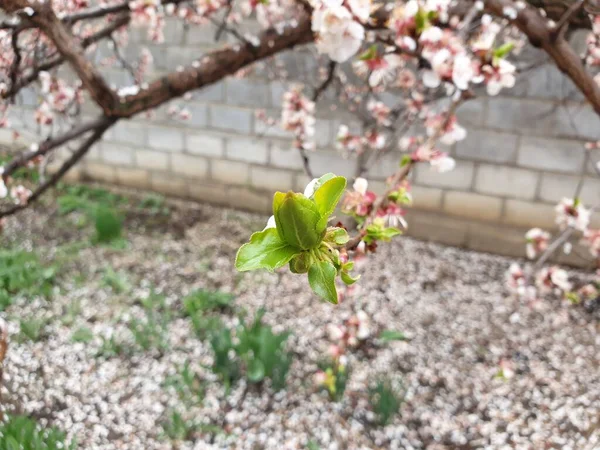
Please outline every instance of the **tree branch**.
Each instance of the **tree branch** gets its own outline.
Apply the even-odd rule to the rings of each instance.
[[[38,78],[40,72],[47,71],[64,63],[65,59],[60,54],[47,59],[39,64],[30,72],[26,75],[22,77],[13,85],[2,94],[2,98],[10,98],[17,94],[19,90],[27,86]],[[80,44],[84,49],[101,40],[108,37],[114,32],[120,28],[128,24],[131,16],[127,13],[116,17],[114,21],[110,22],[106,27],[89,36],[82,39]]]
[[[58,182],[63,177],[65,173],[77,163],[102,136],[105,131],[116,122],[116,119],[110,118],[104,118],[96,127],[92,135],[85,140],[80,146],[63,164],[50,178],[41,184],[37,188],[28,199],[27,203],[23,203],[12,206],[4,210],[0,211],[0,218],[11,215],[26,208],[32,203],[36,201],[39,197]]]
[[[511,21],[517,27],[526,35],[533,46],[543,49],[552,59],[558,68],[569,77],[584,95],[598,115],[600,115],[600,88],[591,75],[586,70],[579,57],[562,35],[553,38],[552,31],[547,25],[548,19],[543,17],[537,10],[529,6],[519,10],[512,0],[487,0],[485,6],[488,11],[497,16],[504,17],[504,8],[514,8],[517,12],[517,18]],[[573,12],[566,17],[573,16]]]

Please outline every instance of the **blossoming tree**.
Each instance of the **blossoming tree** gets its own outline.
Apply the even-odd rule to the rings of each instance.
[[[456,162],[438,147],[464,139],[467,131],[457,122],[456,109],[475,96],[477,85],[493,96],[515,84],[516,67],[509,60],[527,42],[545,51],[550,59],[577,86],[593,109],[600,115],[600,88],[593,68],[600,65],[600,18],[595,16],[593,0],[577,0],[567,4],[505,0],[402,0],[383,2],[367,0],[115,0],[0,0],[4,18],[0,23],[0,97],[0,126],[11,130],[11,110],[22,88],[35,86],[40,96],[34,119],[40,125],[61,124],[62,133],[48,132],[41,140],[18,153],[2,169],[0,197],[7,199],[0,211],[0,219],[26,208],[60,180],[115,123],[187,96],[190,91],[203,88],[293,48],[312,44],[325,59],[315,86],[295,85],[285,94],[281,118],[276,120],[257,110],[257,116],[272,125],[277,124],[294,134],[294,146],[303,158],[306,173],[313,179],[304,193],[275,193],[272,216],[265,229],[254,234],[239,251],[235,262],[238,270],[276,269],[288,264],[292,273],[307,274],[311,287],[319,296],[335,304],[338,300],[336,279],[349,286],[358,279],[352,273],[354,262],[403,231],[405,206],[411,202],[408,176],[416,164],[427,164],[437,172],[452,170]],[[562,231],[552,242],[548,233],[535,228],[526,234],[528,256],[539,259],[528,273],[517,267],[510,268],[509,285],[529,299],[548,292],[568,293],[573,298],[597,296],[598,284],[587,284],[576,294],[561,269],[544,267],[550,255],[573,240],[583,238],[596,260],[600,253],[600,231],[589,229],[590,211],[575,196],[557,205],[557,223]],[[134,61],[124,59],[121,52],[131,27],[144,27],[152,41],[162,41],[166,16],[180,20],[180,26],[217,25],[217,37],[228,33],[234,41],[152,80],[150,52],[143,49]],[[346,179],[332,174],[312,174],[309,156],[314,147],[315,109],[323,93],[335,86],[338,106],[359,116],[363,125],[360,132],[342,124],[337,135],[340,151],[359,158],[361,163],[348,192]],[[101,63],[122,66],[129,71],[134,84],[117,90],[111,87],[88,55],[100,41],[109,41],[115,56]],[[75,147],[63,164],[30,189],[16,184],[11,176],[19,167],[44,164],[66,143]],[[368,189],[368,171],[382,155],[400,147],[406,154],[390,172],[386,191],[379,196]],[[577,54],[566,39],[569,31],[580,27],[589,31],[584,55]],[[83,102],[92,102],[101,110],[97,118],[84,121],[80,113]],[[341,211],[353,219],[351,226],[331,222],[332,215],[341,200]],[[253,35],[243,30],[245,22],[258,22],[263,31]],[[58,68],[66,64],[76,76],[76,81],[61,77]],[[172,106],[168,112],[188,119],[186,107]],[[391,105],[380,100],[384,91],[397,100]]]

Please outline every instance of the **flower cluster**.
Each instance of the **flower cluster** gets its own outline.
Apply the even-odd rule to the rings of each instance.
[[[295,140],[294,144],[296,148],[308,150],[314,149],[315,119],[314,115],[315,103],[303,95],[301,86],[295,86],[284,94],[283,100],[281,121],[283,129],[292,132]]]
[[[591,212],[589,209],[585,208],[579,199],[575,199],[563,198],[555,208],[556,214],[556,222],[560,229],[564,229],[568,227],[571,227],[581,231],[585,231],[589,224]]]
[[[539,228],[532,228],[527,232],[525,236],[526,240],[526,254],[529,259],[533,259],[540,253],[546,250],[548,246],[548,243],[551,237],[550,233],[547,232]]]
[[[312,31],[317,34],[316,46],[319,52],[326,54],[335,62],[345,62],[359,50],[365,37],[365,29],[359,21],[366,22],[370,14],[370,0],[351,0],[347,2],[340,0],[322,0],[317,3],[312,16]]]

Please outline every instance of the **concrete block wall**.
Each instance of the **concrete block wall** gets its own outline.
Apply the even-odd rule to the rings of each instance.
[[[492,99],[483,95],[465,104],[458,112],[459,122],[468,129],[468,137],[448,150],[457,160],[456,170],[438,175],[425,166],[418,166],[412,175],[414,206],[409,213],[410,235],[480,250],[513,255],[524,255],[523,234],[531,226],[554,228],[554,204],[564,196],[572,196],[580,181],[582,202],[592,205],[600,201],[600,179],[594,172],[590,158],[600,156],[587,154],[582,145],[587,141],[600,139],[600,119],[582,100],[576,89],[552,66],[545,65],[520,78],[515,88]],[[118,122],[71,175],[266,213],[270,211],[272,195],[275,190],[302,190],[307,182],[299,153],[290,147],[290,135],[276,127],[268,127],[255,117],[256,108],[264,109],[271,116],[278,117],[285,84],[269,79],[268,62],[258,65],[248,78],[230,78],[193,94],[190,100],[173,102],[188,109],[193,116],[187,121],[170,118],[166,106],[146,116]],[[126,53],[134,56],[142,45],[147,45],[154,55],[157,74],[200,58],[213,45],[214,31],[211,27],[182,29],[179,23],[168,22],[167,43],[159,45],[144,42],[144,32],[134,33]],[[315,175],[331,171],[351,177],[355,170],[355,161],[344,159],[333,146],[339,123],[356,124],[356,119],[322,108],[317,123],[316,138],[318,149],[309,157]],[[293,73],[314,73],[315,59],[306,51],[297,50],[277,57]],[[396,167],[401,157],[399,153],[385,156],[368,177],[374,186],[381,188],[385,179]],[[112,69],[105,74],[117,86],[130,84],[126,73]],[[34,103],[26,94],[23,108]],[[109,49],[99,47],[98,58]]]

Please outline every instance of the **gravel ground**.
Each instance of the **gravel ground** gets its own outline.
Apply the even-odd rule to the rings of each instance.
[[[126,250],[87,246],[65,262],[59,276],[60,288],[50,301],[19,302],[6,312],[13,335],[19,331],[15,317],[52,317],[45,339],[39,342],[11,342],[5,366],[3,397],[6,409],[26,413],[67,430],[85,449],[302,449],[311,440],[324,449],[551,449],[600,449],[600,388],[598,320],[590,312],[555,301],[526,306],[508,296],[502,282],[510,259],[402,238],[389,245],[381,245],[377,254],[358,270],[363,274],[356,291],[338,306],[321,303],[310,291],[305,278],[284,272],[237,274],[233,267],[234,250],[265,222],[264,217],[205,206],[177,203],[167,221],[141,216],[128,219]],[[200,287],[236,293],[236,305],[252,313],[262,306],[268,311],[264,319],[278,331],[288,329],[294,334],[287,343],[296,356],[284,391],[278,393],[238,383],[228,397],[208,368],[212,361],[210,346],[196,338],[187,319],[176,317],[169,325],[170,349],[162,354],[153,351],[106,359],[96,357],[103,336],[125,335],[127,319],[140,313],[139,300],[153,288],[165,294],[172,309],[180,308],[181,295]],[[344,401],[335,404],[311,385],[317,362],[329,347],[325,326],[340,323],[361,308],[370,315],[374,328],[399,330],[410,336],[410,341],[368,346],[349,355],[353,371]],[[164,439],[160,425],[169,410],[182,409],[179,398],[161,384],[185,360],[210,383],[203,404],[187,410],[186,415],[222,428],[225,432],[176,443]],[[59,257],[60,249],[90,233],[73,225],[75,218],[60,217],[47,205],[12,219],[4,235],[18,245],[33,248],[51,260]],[[369,382],[380,374],[401,378],[407,395],[400,414],[386,427],[375,426],[364,395]],[[101,282],[106,265],[127,273],[132,290],[118,295]],[[90,327],[96,337],[88,344],[72,342],[72,332],[82,326]],[[516,372],[509,380],[496,377],[502,360],[511,362]],[[232,314],[224,319],[230,324],[235,321]]]

